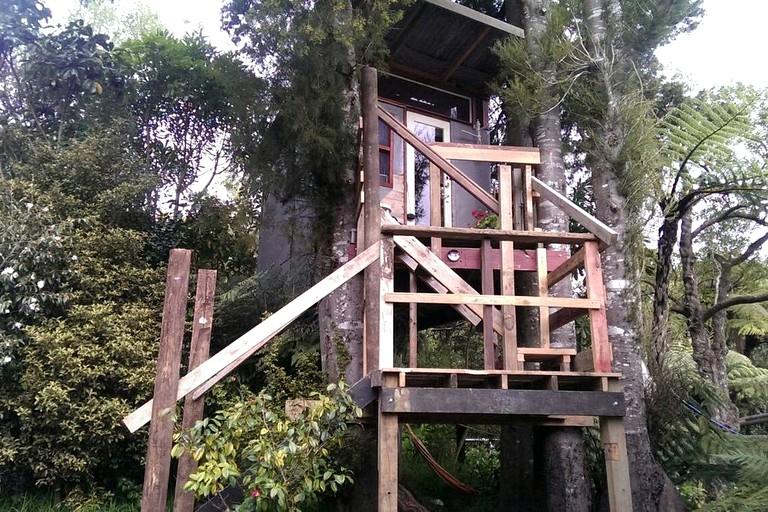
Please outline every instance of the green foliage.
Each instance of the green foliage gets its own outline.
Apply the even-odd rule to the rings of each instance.
[[[0,496],[0,512],[140,512],[140,507],[138,503],[123,499],[114,499],[106,490],[99,489],[86,496],[74,493],[66,499],[62,501],[54,495],[36,493]]]
[[[445,368],[483,368],[483,345],[482,334],[477,332],[469,323],[461,321],[453,325],[419,331],[419,367]]]
[[[299,511],[316,502],[321,496],[334,494],[344,485],[352,481],[351,471],[336,462],[339,450],[347,437],[348,423],[356,421],[361,412],[347,392],[346,386],[342,383],[338,385],[329,385],[326,393],[312,393],[309,398],[313,401],[294,418],[287,417],[281,409],[283,404],[277,403],[265,392],[258,395],[246,394],[241,400],[198,423],[190,432],[176,435],[178,443],[173,450],[175,457],[187,450],[200,465],[185,487],[200,496],[211,496],[228,485],[244,487],[246,499],[237,509],[243,512],[259,510],[284,510]]]

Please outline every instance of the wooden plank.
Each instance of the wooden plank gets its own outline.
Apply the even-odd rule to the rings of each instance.
[[[394,292],[385,294],[384,300],[391,303],[406,303],[413,302],[425,304],[456,304],[477,305],[512,306],[578,308],[597,310],[601,308],[601,301],[594,299],[584,299],[565,297],[501,296],[468,293],[448,294],[425,293]]]
[[[542,244],[537,250],[537,284],[539,297],[547,297],[549,293],[547,266],[547,250]],[[540,346],[545,348],[550,346],[550,318],[549,307],[543,305],[539,310],[539,334]]]
[[[381,412],[396,413],[400,415],[419,414],[442,415],[461,414],[465,415],[480,414],[487,416],[532,415],[540,416],[559,415],[572,415],[614,417],[622,417],[625,412],[623,392],[578,391],[526,390],[519,389],[445,388],[398,388],[394,389],[382,387],[379,400]]]
[[[556,356],[560,356],[564,355],[575,356],[577,355],[577,350],[568,348],[555,348],[533,347],[518,347],[518,353],[522,355]]]
[[[365,376],[350,387],[349,392],[350,395],[360,408],[364,408],[372,403],[377,399],[377,395],[371,385],[371,380],[370,376]]]
[[[518,167],[512,167],[512,198],[513,196],[511,212],[513,219],[513,223],[506,229],[510,229],[522,231],[528,231],[525,225],[523,207],[525,203],[524,197],[522,169]]]
[[[399,438],[399,422],[397,414],[387,413],[384,409],[384,401],[380,397],[378,411],[378,512],[397,512],[398,480]],[[382,390],[393,390],[397,384],[397,377],[393,375],[385,375]]]
[[[430,225],[435,226],[443,226],[443,214],[442,209],[443,205],[442,190],[442,174],[438,166],[431,161],[429,164],[429,181],[430,203],[430,209],[429,213],[430,219]],[[440,254],[442,242],[440,238],[433,236],[430,240],[430,249],[436,254]]]
[[[482,317],[475,313],[475,311],[467,306],[458,304],[452,306],[455,310],[476,327],[482,321]],[[436,279],[429,275],[425,276],[420,274],[419,279],[432,288],[435,292],[443,294],[451,293],[446,287]],[[420,264],[413,258],[406,254],[401,254],[398,259],[405,264],[413,274]]]
[[[464,247],[442,246],[440,254],[441,258],[451,269],[481,269],[481,248],[469,247]],[[514,249],[515,259],[515,271],[537,271],[538,267],[536,250],[522,249]],[[554,269],[564,263],[570,255],[565,251],[547,250],[546,269]],[[497,270],[500,268],[500,249],[490,248],[489,263],[492,269]],[[447,258],[450,251],[455,251],[459,256],[459,260],[454,262]]]
[[[487,370],[494,369],[496,364],[496,347],[497,345],[496,334],[493,328],[493,311],[494,307],[491,305],[484,305],[483,310],[483,336],[484,358],[484,368]],[[481,252],[482,256],[481,283],[481,290],[484,295],[492,295],[495,293],[494,286],[494,281],[493,268],[491,260],[491,243],[490,239],[483,239]]]
[[[264,346],[271,338],[280,333],[283,329],[307,310],[379,258],[380,244],[378,243],[363,252],[300,295],[295,299],[189,373],[179,381],[177,400],[200,388],[208,389],[234,369],[240,363]],[[132,433],[150,420],[154,400],[150,400],[124,418],[123,422]]]
[[[457,274],[449,268],[435,255],[416,239],[412,237],[406,237],[394,236],[395,243],[409,255],[419,262],[420,266],[441,283],[452,293],[462,293],[477,294],[477,291],[473,288]],[[494,314],[494,329],[498,332],[502,332],[502,322],[501,315]],[[482,317],[482,306],[470,304],[468,306],[477,316]],[[444,297],[448,297],[448,294],[439,294]]]
[[[594,371],[594,365],[593,354],[591,349],[583,351],[576,354],[573,361],[573,367],[574,371]]]
[[[411,303],[409,306],[409,366],[415,369],[418,365],[418,307],[416,303]],[[417,279],[415,274],[412,270],[409,274],[409,291],[413,293],[417,292]]]
[[[481,187],[459,169],[438,154],[414,134],[404,125],[391,114],[379,106],[379,115],[383,122],[415,149],[424,155],[430,162],[434,162],[442,171],[466,190],[469,194],[482,203],[493,212],[498,212],[498,203],[489,192]]]
[[[451,79],[457,70],[485,39],[492,27],[484,26],[478,35],[474,38],[472,42],[465,47],[461,54],[454,59],[446,70],[440,77],[440,81],[447,82]]]
[[[622,418],[600,416],[600,425],[601,442],[604,449],[608,488],[609,502],[609,508],[611,512],[632,512],[633,508],[625,432]],[[621,384],[617,381],[609,381],[609,391],[605,394],[612,394],[621,391]]]
[[[526,147],[504,146],[469,144],[442,142],[433,142],[428,145],[445,159],[453,160],[497,163],[536,164],[540,164],[540,153],[538,148]]]
[[[188,369],[192,370],[208,359],[214,310],[214,302],[217,272],[215,270],[199,269],[197,275],[197,283]],[[196,471],[198,465],[186,450],[178,460],[174,502],[174,512],[190,512],[194,510],[195,497],[193,492],[184,490],[184,486],[189,479],[189,475]],[[194,400],[189,394],[185,400],[183,411],[182,431],[187,432],[199,421],[203,419],[204,405],[204,399]]]
[[[578,222],[602,241],[609,245],[613,244],[617,239],[617,232],[590,214],[561,194],[533,176],[531,179],[533,190],[539,193],[541,199],[545,199],[551,202],[557,206],[574,220]]]
[[[369,369],[377,369],[381,367],[391,367],[394,363],[394,335],[393,331],[394,325],[393,304],[385,301],[384,297],[394,290],[394,243],[391,236],[381,239],[380,264],[380,274],[381,278],[378,298],[380,302],[379,308],[380,314],[378,340],[379,352],[376,367],[369,366]]]
[[[377,69],[370,66],[364,66],[361,71],[361,107],[363,118],[363,134],[364,192],[363,215],[364,221],[363,248],[370,247],[379,241],[381,234],[381,219],[379,193],[380,186],[379,167],[379,133],[378,112]],[[372,368],[378,368],[379,349],[380,288],[380,267],[372,264],[364,270],[364,351],[365,355],[364,360],[363,374],[367,374]]]
[[[550,332],[551,332],[573,321],[582,316],[588,314],[587,310],[580,308],[575,308],[565,307],[559,309],[550,315],[549,318]]]
[[[481,13],[473,9],[457,4],[450,0],[424,0],[429,3],[460,15],[464,17],[478,22],[509,34],[524,38],[524,31],[518,27],[507,23],[498,19]]]
[[[524,209],[525,223],[525,228],[529,231],[533,231],[535,227],[534,222],[533,194],[532,185],[532,169],[531,165],[525,165],[523,172],[523,179],[524,197],[525,205]]]
[[[518,368],[516,311],[514,305],[507,304],[502,306],[503,328],[503,368],[509,370]],[[511,166],[507,165],[499,165],[499,214],[500,226],[502,230],[510,230],[514,227],[513,179]],[[513,297],[515,293],[514,258],[514,242],[503,240],[500,244],[500,272],[501,294],[506,299],[511,298],[520,299],[520,297]]]
[[[575,270],[583,266],[584,258],[584,250],[582,247],[565,262],[547,275],[547,284],[549,288],[553,286],[564,278],[571,275]]]
[[[175,405],[178,386],[182,347],[184,334],[191,255],[191,251],[184,249],[172,249],[169,256],[157,367],[157,371],[154,388],[155,401],[147,411],[153,420],[150,430],[141,503],[141,512],[150,512],[165,510],[170,472],[172,440],[174,425]]]
[[[589,299],[598,301],[602,306],[598,309],[590,310],[589,315],[594,365],[596,371],[611,371],[612,356],[608,333],[608,326],[605,302],[606,301],[605,290],[603,283],[602,264],[597,242],[589,242],[584,245],[587,295]]]
[[[577,377],[618,379],[622,377],[622,373],[614,372],[558,372],[531,370],[484,370],[462,369],[430,368],[385,368],[371,373],[371,385],[374,387],[381,387],[381,375],[385,375],[395,373],[404,373],[408,375],[437,375],[453,373],[474,377],[500,376],[501,375],[538,378],[554,375],[561,377]]]
[[[502,241],[506,240],[515,242],[519,244],[532,246],[534,249],[539,243],[550,244],[559,244],[574,245],[597,240],[595,235],[588,233],[542,232],[531,232],[515,230],[505,230],[447,227],[404,225],[396,223],[382,225],[382,233],[422,238],[439,237],[445,240],[469,240],[478,241],[484,238],[489,238],[496,241]]]

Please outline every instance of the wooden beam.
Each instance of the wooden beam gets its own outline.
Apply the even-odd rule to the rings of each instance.
[[[364,194],[363,215],[364,219],[363,248],[368,248],[378,242],[381,236],[381,211],[379,197],[380,182],[379,173],[379,145],[377,71],[374,67],[364,66],[361,71],[361,107],[363,118],[363,130]],[[363,375],[379,367],[380,306],[381,302],[380,289],[381,270],[379,265],[371,265],[364,270],[364,337],[365,353]]]
[[[533,194],[532,185],[532,169],[531,165],[525,165],[523,172],[524,204],[525,229],[529,231],[533,231],[535,227],[534,222]]]
[[[486,38],[491,29],[489,26],[484,26],[473,42],[466,47],[460,55],[456,57],[445,72],[441,76],[441,82],[448,82],[453,76],[458,69],[477,48],[482,41]]]
[[[378,512],[397,512],[398,492],[399,428],[398,414],[392,414],[386,411],[384,401],[380,398],[378,404],[378,498]],[[397,377],[393,375],[385,375],[383,383],[383,390],[391,390],[397,386]]]
[[[213,319],[217,272],[215,270],[199,269],[197,275],[197,283],[188,369],[192,370],[208,359]],[[178,462],[174,501],[174,512],[193,512],[195,500],[194,492],[184,490],[184,486],[189,479],[189,475],[197,470],[198,466],[188,450],[183,453]],[[199,421],[203,419],[204,405],[204,399],[194,400],[189,394],[185,400],[183,411],[182,431],[187,432]]]
[[[583,266],[584,260],[584,250],[582,247],[566,261],[550,273],[547,275],[547,286],[551,287],[566,277],[571,275],[575,270]]]
[[[458,313],[475,326],[479,325],[483,318],[474,312],[474,310],[464,305],[457,304],[452,306]],[[451,293],[446,287],[435,278],[430,275],[419,275],[419,279],[432,288],[435,292],[443,294]],[[406,254],[401,254],[398,259],[405,264],[413,275],[419,265],[415,259]],[[416,302],[411,305],[416,307]],[[418,290],[412,290],[414,294]]]
[[[511,306],[546,307],[575,308],[581,308],[596,311],[601,308],[601,301],[593,299],[584,299],[565,297],[506,296],[494,295],[484,295],[473,293],[455,293],[447,294],[425,293],[394,292],[385,294],[384,300],[391,303],[407,303],[414,302],[424,304],[455,304],[478,305]]]
[[[439,167],[434,162],[429,162],[429,182],[430,204],[429,218],[431,226],[443,226],[442,203],[442,174]],[[435,245],[432,248],[433,252],[439,253],[439,244],[436,249]]]
[[[486,370],[495,369],[496,365],[496,349],[497,345],[496,334],[493,328],[493,311],[494,309],[492,305],[485,305],[483,308],[483,335],[484,357],[484,367]],[[485,238],[482,242],[481,292],[485,295],[492,295],[495,293],[494,286],[494,273],[491,258],[491,241]]]
[[[573,321],[582,316],[588,314],[588,310],[580,308],[575,308],[565,307],[559,309],[549,316],[549,320],[550,332],[555,330]]]
[[[459,160],[481,162],[519,164],[541,164],[539,148],[470,144],[443,142],[433,142],[428,145],[442,157],[448,160]]]
[[[632,512],[633,508],[632,497],[625,431],[622,418],[604,415],[600,417],[600,428],[601,442],[604,450],[609,501],[609,508],[611,512]],[[614,394],[621,391],[621,383],[614,381],[608,381],[609,391],[605,394]]]
[[[493,212],[498,212],[498,203],[489,192],[481,187],[459,169],[438,154],[414,134],[404,125],[391,114],[379,106],[379,116],[389,127],[409,144],[426,157],[429,161],[434,163],[446,174],[476,199],[482,203]]]
[[[528,390],[515,389],[449,388],[393,388],[383,387],[380,391],[379,400],[381,412],[396,413],[407,419],[407,414],[460,414],[464,415],[481,414],[488,416],[531,415],[539,416],[560,415],[577,415],[621,418],[625,414],[624,395],[619,392]]]
[[[451,269],[480,269],[482,265],[482,248],[447,246],[441,248],[440,257]],[[536,249],[515,249],[514,271],[537,271],[538,266]],[[553,250],[548,250],[545,271],[549,269],[555,269],[568,260],[569,253],[565,251]],[[488,262],[492,269],[496,270],[500,269],[500,249],[491,248]],[[454,262],[448,259],[448,254],[451,250],[459,254],[459,260]]]
[[[395,57],[407,39],[415,23],[421,16],[425,8],[425,3],[419,3],[407,12],[405,20],[401,25],[400,31],[394,42],[390,44],[390,56]]]
[[[542,244],[537,250],[537,284],[539,297],[547,297],[549,293],[549,289],[547,277],[547,250]],[[549,306],[541,306],[539,312],[539,332],[540,346],[545,348],[549,347],[550,341],[550,319]]]
[[[596,242],[589,242],[584,245],[587,295],[589,299],[598,301],[601,305],[599,309],[590,310],[589,314],[593,356],[595,371],[610,371],[612,358],[611,347],[609,342],[605,290],[603,282],[601,256]]]
[[[394,363],[394,325],[393,304],[385,301],[384,296],[394,291],[394,243],[391,237],[381,238],[380,273],[380,280],[378,298],[380,302],[379,307],[380,314],[378,339],[379,351],[376,367],[369,367],[369,371],[381,367],[391,367]]]
[[[460,15],[464,17],[521,38],[524,38],[524,31],[520,28],[474,10],[456,3],[450,0],[424,0],[426,2]]]
[[[531,181],[533,190],[539,193],[541,199],[545,199],[551,202],[557,206],[574,220],[578,222],[602,241],[608,245],[612,245],[616,241],[618,236],[617,232],[587,212],[564,196],[535,177],[531,177]]]
[[[263,347],[271,339],[307,310],[372,263],[379,260],[380,244],[378,243],[363,252],[300,295],[295,299],[189,373],[179,381],[176,399],[180,399],[199,388],[209,389],[251,355]],[[147,423],[150,419],[154,400],[150,400],[124,418],[123,422],[130,431],[134,432]]]
[[[517,323],[515,305],[507,304],[502,306],[503,328],[503,368],[508,370],[517,369],[519,365],[517,353]],[[499,165],[499,218],[501,230],[512,230],[514,226],[514,204],[512,168],[508,165]],[[501,294],[504,299],[521,299],[521,297],[515,297],[514,253],[514,242],[503,240],[500,244],[500,274]]]
[[[382,232],[388,234],[419,237],[423,238],[438,237],[451,240],[473,240],[478,241],[485,238],[497,241],[512,241],[520,245],[529,245],[535,248],[540,243],[550,244],[551,243],[572,245],[599,240],[591,233],[537,232],[533,232],[514,230],[504,230],[465,228],[404,225],[396,223],[382,225]]]
[[[145,411],[153,419],[149,434],[141,507],[142,512],[165,511],[170,473],[171,453],[175,407],[185,323],[191,255],[191,251],[184,249],[173,249],[170,253],[168,265],[157,368],[154,390],[155,402]]]

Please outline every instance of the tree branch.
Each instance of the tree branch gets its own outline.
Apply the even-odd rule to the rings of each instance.
[[[756,295],[750,295],[733,297],[719,303],[706,310],[703,316],[704,321],[708,320],[721,311],[736,305],[745,304],[754,304],[768,301],[768,292]]]

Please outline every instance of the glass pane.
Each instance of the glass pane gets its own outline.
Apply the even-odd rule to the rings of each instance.
[[[381,146],[390,147],[390,130],[388,126],[381,120],[378,121],[379,139],[379,145]]]
[[[379,155],[379,167],[380,183],[384,184],[388,184],[391,182],[390,177],[390,152],[380,150]]]

